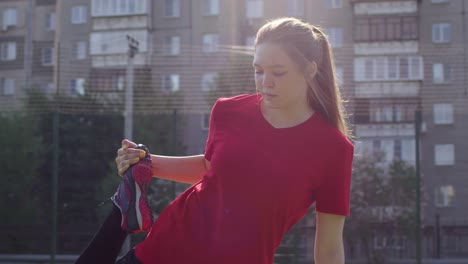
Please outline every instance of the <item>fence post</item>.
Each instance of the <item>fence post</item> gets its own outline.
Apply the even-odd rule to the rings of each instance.
[[[415,183],[416,189],[416,263],[421,264],[421,192],[420,194],[421,188],[420,163],[420,133],[422,116],[420,107],[419,105],[415,112],[415,144],[416,162],[415,160],[416,168],[416,185]]]

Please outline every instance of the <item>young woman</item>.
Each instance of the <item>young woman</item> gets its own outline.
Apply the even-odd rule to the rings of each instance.
[[[124,140],[116,158],[119,174],[123,176],[133,164],[139,164],[141,156],[150,157],[153,177],[194,184],[171,203],[152,225],[145,240],[134,248],[120,263],[212,263],[235,264],[242,263],[271,264],[276,250],[286,232],[304,216],[310,206],[315,203],[316,211],[315,263],[324,264],[344,263],[342,234],[345,218],[349,213],[349,201],[353,147],[345,118],[339,90],[336,85],[332,53],[327,38],[321,30],[316,27],[293,18],[282,18],[268,22],[257,33],[253,63],[257,94],[219,99],[212,108],[209,134],[204,155],[181,157],[151,156],[136,147],[135,143]],[[128,218],[118,201],[113,201],[121,210],[114,209],[114,219]],[[144,189],[146,185],[135,179],[136,186]],[[146,210],[144,201],[135,205]],[[144,215],[138,217],[147,223],[148,219]],[[121,237],[125,234],[120,228]]]

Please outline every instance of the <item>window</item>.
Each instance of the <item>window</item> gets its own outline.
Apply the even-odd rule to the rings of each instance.
[[[121,75],[113,75],[111,80],[112,82],[112,89],[115,91],[123,91],[125,87],[125,76]]]
[[[203,0],[203,15],[210,16],[219,15],[219,0]]]
[[[121,30],[117,31],[104,31],[94,32],[90,34],[89,48],[91,55],[118,54],[126,54],[128,51],[128,45],[126,35],[130,35],[139,41],[139,52],[146,52],[148,48],[148,30]]]
[[[387,69],[388,73],[387,77],[389,80],[393,80],[398,79],[399,74],[398,73],[398,59],[395,57],[388,57],[387,60]]]
[[[71,23],[74,24],[83,24],[87,22],[87,6],[85,5],[81,5],[79,6],[73,6],[71,10]]]
[[[167,17],[179,17],[180,15],[180,0],[164,0],[165,6],[164,11],[164,15]]]
[[[86,58],[87,54],[87,45],[86,41],[81,41],[74,43],[72,53],[74,59],[78,60],[82,60]]]
[[[403,160],[411,164],[415,164],[415,143],[414,139],[407,138],[385,139],[374,139],[366,138],[356,142],[356,153],[361,156],[375,155],[376,153],[380,153],[384,154],[382,162],[390,162],[395,159]]]
[[[342,6],[342,0],[325,0],[325,4],[327,8],[331,9],[332,8],[341,8]]]
[[[414,115],[415,105],[409,104],[396,104],[392,107],[394,107],[394,121],[399,122],[412,122],[414,119]]]
[[[433,64],[433,82],[437,84],[440,84],[449,82],[451,79],[451,68],[449,64],[435,63],[437,64]]]
[[[287,12],[288,16],[303,16],[305,7],[304,4],[304,0],[288,0],[287,5]]]
[[[399,17],[392,16],[388,17],[356,18],[355,39],[357,41],[382,41],[405,40],[415,40],[418,36],[418,24],[417,17],[413,16]]]
[[[370,24],[370,40],[378,41],[382,41],[385,40],[386,34],[386,29],[385,18],[381,17],[373,17],[375,18],[370,18],[369,22]]]
[[[453,105],[451,104],[435,104],[433,105],[434,119],[434,124],[453,124]]]
[[[414,119],[414,114],[415,106],[414,104],[395,101],[394,102],[387,100],[383,101],[379,100],[372,100],[369,105],[369,112],[370,122],[412,122]]]
[[[447,23],[438,23],[432,25],[432,41],[435,43],[447,43],[451,41],[451,24]]]
[[[247,0],[247,8],[246,6],[247,12],[247,18],[251,19],[256,18],[262,18],[263,16],[263,0]]]
[[[399,39],[401,35],[401,21],[400,17],[391,17],[387,19],[386,24],[386,30],[385,28],[386,34],[385,39]]]
[[[171,92],[175,92],[179,91],[179,75],[177,74],[168,74],[170,75],[165,75],[163,76],[162,91],[167,93]]]
[[[398,57],[393,56],[389,57],[382,57],[361,57],[355,59],[354,67],[355,81],[374,81],[397,80],[423,80],[423,64],[422,57],[418,56]]]
[[[413,139],[402,139],[401,142],[401,158],[402,160],[414,165],[415,163],[415,154],[416,156],[415,147],[415,140]]]
[[[179,36],[166,36],[165,38],[165,42],[164,47],[165,45],[165,49],[164,53],[167,55],[170,55],[175,56],[180,54],[180,47],[181,37]]]
[[[455,156],[454,151],[454,145],[452,144],[436,144],[435,147],[435,165],[454,165],[455,161],[454,160]]]
[[[377,154],[383,154],[381,162],[388,162],[392,161],[393,157],[393,155],[394,143],[392,139],[373,139],[370,146],[368,146],[368,148],[363,151],[365,151],[372,155]],[[370,147],[371,147],[371,149],[367,149]]]
[[[15,60],[16,58],[16,42],[5,42],[0,44],[0,60],[5,61]]]
[[[77,95],[81,96],[85,95],[85,79],[83,78],[79,78],[75,79],[72,79],[70,82],[70,94],[75,96]]]
[[[203,52],[208,53],[210,53],[218,51],[219,39],[219,35],[217,34],[206,34],[204,35],[203,36]]]
[[[205,73],[202,78],[202,91],[212,91],[215,89],[216,89],[218,78],[218,74],[215,72],[208,72],[210,73]]]
[[[209,129],[210,113],[203,113],[201,117],[201,126],[202,130],[207,130]]]
[[[403,17],[402,20],[402,31],[400,36],[398,36],[402,39],[417,39],[418,35],[418,22],[416,17]]]
[[[54,48],[52,47],[45,47],[47,48],[42,48],[42,65],[46,66],[50,66],[54,64]]]
[[[92,0],[92,15],[97,17],[102,16],[117,16],[139,14],[143,14],[147,13],[147,0],[118,0],[120,1],[112,0]]]
[[[364,79],[369,80],[375,79],[374,78],[373,74],[374,68],[373,70],[374,62],[372,58],[367,58],[365,59],[364,60]],[[356,67],[356,72],[358,72],[358,70],[362,70]]]
[[[52,31],[56,29],[56,14],[57,13],[53,12],[46,15],[45,25],[45,29],[49,31]]]
[[[1,79],[2,83],[1,83],[3,87],[3,95],[7,95],[6,96],[10,95],[14,95],[15,91],[15,80],[13,79],[3,78]]]
[[[450,1],[448,0],[432,0],[430,1],[434,4],[444,3],[448,3]]]
[[[17,24],[17,9],[13,8],[8,8],[3,11],[3,22],[2,26],[3,30],[7,30],[9,26],[16,26]]]
[[[394,142],[394,159],[397,160],[401,160],[402,158],[402,143],[401,139],[396,139]]]
[[[435,189],[435,205],[438,207],[445,207],[454,206],[455,195],[455,191],[454,187],[450,185],[445,185],[447,186],[442,186]]]
[[[414,80],[420,78],[422,75],[422,66],[421,62],[420,57],[408,57],[408,63],[409,61],[408,67],[409,65],[409,69],[408,76],[409,74],[409,79]]]
[[[376,101],[377,102],[371,102],[369,109],[370,111],[370,121],[373,122],[392,122],[393,120],[393,105],[389,103],[385,103]]]
[[[386,79],[386,58],[384,57],[376,57],[374,60],[374,70],[375,78],[379,80],[383,80]]]
[[[343,45],[343,32],[342,28],[330,28],[326,30],[330,43],[331,47],[335,48],[342,47]]]
[[[356,20],[355,39],[357,41],[369,41],[370,39],[370,24],[368,19],[358,19]]]

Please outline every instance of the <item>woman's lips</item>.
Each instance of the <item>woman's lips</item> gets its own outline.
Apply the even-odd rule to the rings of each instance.
[[[273,98],[277,96],[278,95],[270,94],[262,94],[264,97]]]

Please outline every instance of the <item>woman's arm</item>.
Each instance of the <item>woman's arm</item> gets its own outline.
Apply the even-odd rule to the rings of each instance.
[[[317,212],[316,219],[316,226],[315,249],[315,264],[344,264],[345,262],[343,242],[342,234],[345,220],[344,216],[323,213]]]
[[[210,167],[209,161],[205,159],[204,155],[200,155],[179,157],[175,157],[155,155],[151,155],[152,159],[153,169],[153,176],[156,177],[183,183],[193,184],[200,181]]]
[[[193,184],[201,180],[205,173],[210,167],[210,163],[205,159],[204,155],[200,155],[179,157],[175,157],[155,155],[151,155],[153,171],[153,177],[156,177],[179,182]],[[135,150],[136,144],[128,140],[122,140],[122,147],[117,152],[117,158],[115,159],[117,166],[119,175],[123,175],[129,166],[139,161],[140,158],[144,157],[145,152],[136,148]]]

